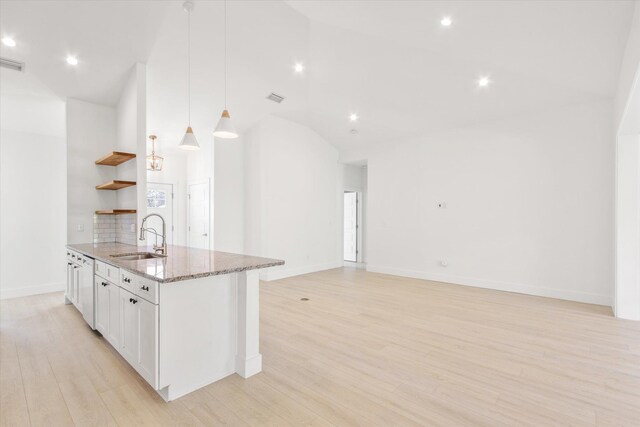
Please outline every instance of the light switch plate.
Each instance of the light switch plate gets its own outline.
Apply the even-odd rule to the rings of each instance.
[[[77,231],[80,232],[84,232],[84,225],[82,224],[78,224],[77,227]]]

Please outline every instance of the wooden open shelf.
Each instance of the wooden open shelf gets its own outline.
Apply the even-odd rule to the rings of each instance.
[[[129,214],[133,214],[137,213],[137,210],[119,209],[115,209],[113,210],[101,210],[95,211],[96,216],[97,215],[116,215]]]
[[[130,181],[114,180],[97,186],[96,185],[96,189],[101,190],[117,190],[125,188],[136,185],[136,181]]]
[[[136,154],[131,153],[121,152],[114,151],[99,159],[95,161],[95,164],[100,165],[117,166],[123,163],[136,157]]]

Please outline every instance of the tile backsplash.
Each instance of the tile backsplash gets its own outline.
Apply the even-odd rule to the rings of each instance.
[[[126,214],[124,215],[94,215],[93,240],[94,243],[115,243],[113,242],[137,245],[137,234],[135,230],[136,224],[136,214]],[[134,231],[132,231],[132,225]]]

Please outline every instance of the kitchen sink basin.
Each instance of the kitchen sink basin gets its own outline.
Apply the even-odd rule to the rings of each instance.
[[[163,258],[167,256],[165,255],[148,252],[139,252],[137,253],[133,253],[121,254],[111,255],[111,257],[116,258],[122,260],[141,260],[157,258]]]

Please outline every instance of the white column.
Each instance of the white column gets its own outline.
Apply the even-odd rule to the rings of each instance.
[[[617,169],[616,192],[616,272],[615,295],[615,313],[617,317],[633,320],[640,320],[640,134],[634,135],[619,135],[617,139]]]
[[[259,352],[259,274],[258,270],[244,271],[246,272],[237,273],[238,303],[236,371],[242,377],[247,378],[260,372],[262,368],[262,356]]]

